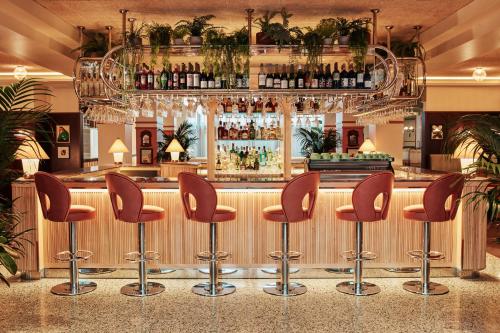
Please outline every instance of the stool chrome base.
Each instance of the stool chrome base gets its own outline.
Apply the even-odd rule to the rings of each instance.
[[[116,269],[114,268],[80,268],[79,271],[80,274],[89,275],[95,275],[106,274],[111,273],[116,271]]]
[[[280,274],[282,269],[274,267],[270,267],[268,268],[264,268],[260,270],[263,272],[269,274]],[[296,268],[289,268],[289,274],[293,274],[299,272],[300,270],[301,269],[294,267]]]
[[[445,294],[449,292],[449,289],[445,286],[441,284],[433,282],[429,282],[429,284],[427,290],[424,290],[423,287],[422,282],[417,280],[412,280],[414,281],[408,281],[403,284],[403,288],[407,291],[417,294],[426,295],[440,295]]]
[[[382,290],[377,285],[370,283],[366,282],[362,282],[361,285],[361,290],[360,292],[356,292],[355,284],[354,281],[346,281],[341,283],[337,284],[336,289],[338,291],[346,294],[358,296],[367,296],[379,293]]]
[[[283,292],[285,291],[282,287],[282,286],[281,282],[276,282],[274,283],[266,284],[263,289],[267,294],[269,294],[277,296],[295,296],[303,294],[307,292],[307,287],[304,285],[300,283],[294,282],[290,282],[288,286],[288,291],[287,293]]]
[[[354,272],[354,268],[326,268],[325,271],[329,273],[342,274],[351,274]]]
[[[51,288],[51,292],[56,295],[67,296],[72,296],[84,294],[91,292],[95,290],[97,286],[96,283],[88,281],[79,281],[78,288],[77,292],[72,292],[71,287],[71,283],[69,282],[64,282],[66,283],[59,284]]]
[[[210,291],[210,284],[209,282],[205,282],[196,285],[192,287],[192,292],[198,295],[210,297],[224,296],[227,295],[234,293],[236,291],[236,287],[233,285],[229,283],[223,282],[219,282],[217,285],[216,293],[212,294]]]
[[[387,268],[383,269],[385,270],[392,273],[415,273],[420,272],[420,268],[418,267],[403,267],[401,268],[395,267],[393,268]]]
[[[236,273],[238,270],[234,268],[223,268],[218,270],[218,274],[220,274],[224,275]],[[198,271],[203,274],[209,274],[209,268],[202,268],[198,269]]]
[[[149,276],[149,274],[154,275],[164,274],[171,273],[176,271],[175,269],[165,268],[149,268],[151,269],[146,269],[146,272]]]
[[[147,282],[146,284],[146,288],[145,292],[141,292],[140,289],[140,283],[137,282],[135,283],[128,284],[122,287],[120,291],[122,295],[140,297],[146,296],[150,296],[158,294],[164,291],[165,290],[165,286],[159,283],[155,282]]]

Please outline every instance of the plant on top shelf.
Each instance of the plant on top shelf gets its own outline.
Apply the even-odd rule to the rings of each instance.
[[[356,66],[359,70],[363,70],[365,58],[368,48],[370,37],[370,31],[368,25],[371,20],[367,18],[362,18],[358,19],[354,19],[351,23],[351,31],[349,37],[349,48],[353,54],[353,60]]]
[[[144,36],[144,31],[147,27],[148,26],[143,23],[137,27],[133,25],[132,29],[127,33],[127,42],[128,46],[134,48],[143,46],[142,45],[142,39]]]
[[[328,129],[327,131],[323,131],[321,128],[315,127],[310,128],[312,129],[301,128],[297,129],[295,135],[298,139],[301,146],[301,151],[304,156],[309,157],[313,153],[323,153],[332,151],[336,149],[341,143],[341,139],[339,133],[332,129]]]
[[[409,41],[405,42],[406,41],[400,41],[396,40],[391,42],[391,50],[396,57],[417,57],[425,60],[425,50],[422,44],[415,40],[417,36],[417,33],[411,37]]]
[[[339,45],[348,45],[349,43],[349,37],[351,32],[351,28],[352,26],[351,21],[343,17],[337,17],[335,20],[335,25],[338,38],[338,41]]]
[[[294,15],[287,12],[286,8],[282,8],[280,12],[275,12],[266,11],[263,16],[254,20],[261,31],[256,34],[256,42],[260,45],[276,45],[280,48],[285,45],[300,45],[303,34],[300,28],[296,26],[289,27],[289,19]],[[282,23],[276,22],[271,22],[272,19],[279,13],[282,19]]]
[[[190,37],[190,45],[202,45],[202,38],[203,34],[213,29],[217,29],[209,21],[216,17],[213,15],[205,15],[203,16],[196,16],[191,20],[181,20],[176,23],[176,28],[183,29],[187,30]]]
[[[333,41],[337,36],[337,23],[335,18],[328,18],[324,19],[321,19],[317,26],[316,26],[315,30],[318,34],[322,36],[324,45],[330,45],[334,42]]]
[[[185,44],[184,39],[189,33],[189,29],[188,31],[184,26],[176,26],[172,31],[172,37],[174,45],[183,45]]]
[[[167,147],[174,138],[178,140],[181,146],[184,148],[185,152],[180,153],[179,157],[181,161],[189,161],[190,159],[188,149],[195,144],[198,140],[198,138],[195,134],[195,130],[193,127],[193,125],[186,120],[181,123],[178,127],[173,134],[168,134],[163,131],[159,130],[162,134],[163,140],[162,142],[158,142],[159,149],[157,159],[160,163],[161,162],[170,160],[170,153],[166,152]]]
[[[151,50],[151,64],[152,66],[156,65],[157,56],[161,48],[165,49],[164,63],[166,63],[166,59],[168,59],[168,50],[170,46],[170,43],[172,32],[170,25],[164,24],[153,23],[147,26],[147,31],[149,39]]]
[[[313,29],[309,27],[306,27],[307,32],[302,36],[302,47],[306,52],[307,60],[307,64],[315,67],[322,62],[321,61],[323,50],[323,45],[324,37],[319,33],[317,29]]]
[[[106,35],[102,33],[98,32],[90,32],[85,34],[86,38],[86,42],[81,46],[71,51],[73,52],[78,51],[82,51],[83,57],[103,57],[108,51],[108,41]]]

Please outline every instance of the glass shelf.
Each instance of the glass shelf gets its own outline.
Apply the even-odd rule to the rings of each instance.
[[[281,139],[216,139],[216,141],[225,142],[277,142],[284,141]]]

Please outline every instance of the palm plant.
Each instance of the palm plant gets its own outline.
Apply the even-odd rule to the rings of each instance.
[[[195,134],[195,130],[193,125],[187,121],[183,121],[178,127],[173,134],[168,134],[160,130],[161,134],[163,138],[163,142],[158,142],[159,148],[157,159],[160,162],[169,160],[170,154],[166,152],[167,147],[174,138],[178,140],[181,146],[184,148],[185,152],[180,153],[180,160],[190,160],[188,149],[198,141],[198,138]]]
[[[340,136],[334,129],[328,129],[325,133],[321,128],[313,127],[310,130],[305,128],[299,128],[295,135],[298,139],[301,146],[301,150],[302,154],[308,157],[313,153],[320,153],[329,152],[333,150],[339,146],[341,142]]]
[[[14,274],[18,271],[14,259],[23,254],[23,245],[19,242],[27,231],[14,231],[20,220],[21,214],[13,211],[13,201],[10,194],[10,183],[22,174],[18,171],[12,168],[17,150],[21,143],[26,141],[31,142],[35,141],[35,133],[48,134],[45,129],[48,119],[47,115],[51,105],[40,97],[50,95],[50,91],[34,79],[24,79],[20,81],[4,87],[0,87],[0,148],[0,196],[0,265],[4,266],[10,274]],[[8,284],[6,277],[0,273],[0,279]]]
[[[86,33],[87,41],[81,46],[71,51],[73,52],[78,51],[82,51],[84,57],[91,57],[93,56],[98,57],[103,57],[108,51],[108,41],[106,35],[102,33],[98,32],[89,32],[91,33]]]
[[[497,218],[499,212],[500,198],[500,166],[499,162],[500,154],[500,117],[497,115],[483,114],[471,114],[460,117],[450,131],[445,143],[444,149],[446,153],[451,154],[458,152],[466,151],[470,152],[475,156],[473,164],[472,164],[464,170],[471,177],[478,175],[483,178],[475,190],[464,195],[467,199],[467,204],[474,204],[475,208],[481,201],[486,202],[488,207],[487,218],[489,222],[494,222]]]
[[[176,23],[176,28],[180,31],[189,31],[190,37],[193,42],[193,37],[201,37],[205,33],[209,31],[218,28],[213,26],[209,21],[216,17],[213,15],[206,15],[202,16],[196,16],[191,20],[181,20]]]
[[[300,28],[296,26],[290,27],[289,24],[289,20],[293,15],[284,8],[282,8],[280,12],[274,12],[266,11],[263,16],[254,20],[258,27],[259,26],[261,31],[257,35],[257,44],[276,44],[280,49],[284,45],[299,45],[303,34]],[[279,13],[283,22],[270,22]]]

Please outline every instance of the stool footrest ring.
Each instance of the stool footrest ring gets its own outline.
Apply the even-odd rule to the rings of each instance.
[[[430,251],[428,255],[428,259],[431,260],[441,260],[445,258],[444,254],[442,252],[434,251]],[[419,250],[411,250],[413,251],[408,251],[407,255],[408,254],[411,257],[415,259],[422,260],[424,255],[423,256],[423,251]]]
[[[147,262],[151,261],[155,261],[159,260],[160,256],[159,252],[153,251],[145,251],[144,254],[144,258],[142,261],[141,257],[141,253],[137,251],[133,251],[125,254],[125,260],[126,260],[132,263],[137,263],[143,261]]]
[[[80,261],[89,259],[93,254],[93,252],[92,251],[84,250],[78,250],[77,252],[76,250],[74,257],[70,251],[62,251],[56,254],[54,257],[56,260],[65,262],[76,261]]]
[[[195,258],[201,261],[210,261],[214,260],[217,261],[221,261],[229,259],[231,257],[231,253],[229,253],[225,251],[216,251],[214,256],[210,251],[202,251],[195,256]]]
[[[347,251],[342,252],[341,256],[346,260],[349,261],[353,261],[357,260],[356,254],[355,251],[351,250]],[[361,254],[361,260],[365,261],[366,260],[373,260],[377,258],[377,257],[376,253],[369,251],[362,251]]]
[[[273,251],[268,254],[268,256],[274,260],[279,261],[281,261],[285,259],[290,260],[299,260],[303,253],[295,251],[290,251],[284,255],[282,251]]]

